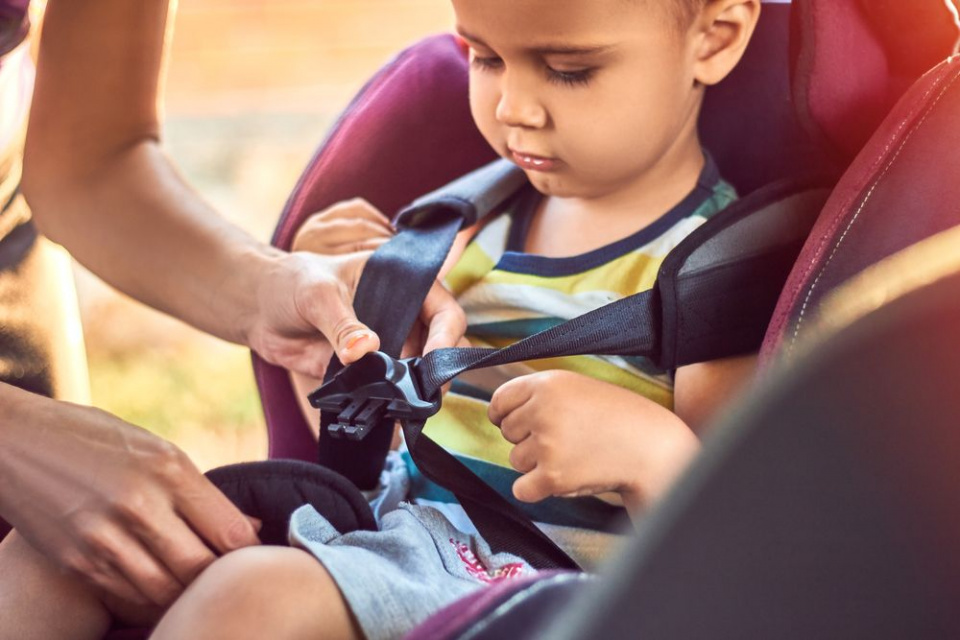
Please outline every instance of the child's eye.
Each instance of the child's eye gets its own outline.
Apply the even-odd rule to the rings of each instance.
[[[475,68],[482,70],[493,70],[503,68],[503,61],[501,58],[494,56],[481,56],[475,53],[471,57],[471,65]]]
[[[549,81],[562,85],[569,86],[582,86],[588,84],[596,69],[591,68],[573,71],[564,71],[558,70],[548,67],[547,70]]]

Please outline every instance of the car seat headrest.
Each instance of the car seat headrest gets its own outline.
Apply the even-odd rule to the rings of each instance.
[[[766,0],[763,5],[759,21],[752,39],[740,62],[725,80],[707,89],[699,121],[699,128],[702,144],[711,152],[725,179],[734,185],[742,196],[760,187],[786,179],[806,178],[813,174],[837,177],[843,168],[835,159],[831,150],[818,139],[810,135],[799,119],[791,95],[791,52],[789,46],[792,7],[789,2]]]
[[[880,41],[887,56],[892,77],[912,81],[942,61],[960,42],[960,12],[957,0],[914,0],[907,2],[900,0],[858,0],[866,21],[870,25]]]
[[[951,54],[960,35],[952,0],[795,0],[793,18],[794,98],[800,118],[811,133],[833,147],[844,158],[852,158],[860,149],[902,93],[923,73]]]
[[[960,165],[960,122],[955,115],[960,112],[960,56],[953,56],[917,81],[894,108],[837,185],[812,230],[788,279],[769,326],[762,351],[763,360],[767,362],[775,355],[789,354],[803,339],[825,295],[869,266],[917,242],[960,223],[960,182],[956,178],[956,167]]]

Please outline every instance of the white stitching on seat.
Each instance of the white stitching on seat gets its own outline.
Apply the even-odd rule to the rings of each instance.
[[[803,281],[809,277],[810,273],[816,266],[816,262],[824,253],[824,246],[836,229],[836,226],[830,226],[823,234],[818,243],[813,255],[807,265],[807,270],[791,295],[795,296],[799,294],[803,286]],[[907,115],[890,137],[887,143],[874,165],[875,166],[880,164],[898,138],[903,128],[913,116],[913,113]],[[920,102],[924,103],[933,92],[947,76],[935,80],[921,98]],[[922,80],[935,73],[940,67],[938,66],[924,73],[917,81],[918,83]],[[793,342],[788,347],[788,354],[792,352]],[[836,220],[837,226],[840,221]]]
[[[914,133],[921,127],[940,100],[960,77],[960,74],[955,73],[953,79],[944,87],[918,123],[904,138],[896,152],[868,191],[856,213],[851,219],[836,243],[830,255],[824,263],[810,287],[802,305],[788,349],[788,354],[792,354],[794,349],[809,302],[820,279],[824,274],[848,233],[866,206],[875,190],[893,165]],[[881,156],[886,155],[892,144],[909,120],[908,116],[900,124],[895,134]],[[934,84],[924,96],[924,101],[938,85]]]

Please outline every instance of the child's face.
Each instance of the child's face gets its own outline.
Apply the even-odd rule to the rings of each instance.
[[[540,192],[559,197],[599,198],[635,185],[657,172],[651,170],[697,144],[696,122],[701,92],[695,81],[692,36],[681,32],[669,13],[671,0],[453,0],[459,31],[471,46],[470,98],[473,117],[485,138],[500,155],[519,164]]]

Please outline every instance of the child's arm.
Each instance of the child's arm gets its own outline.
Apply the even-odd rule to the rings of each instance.
[[[743,356],[685,366],[677,370],[675,378],[674,403],[674,412],[696,433],[702,436],[704,428],[728,403],[749,385],[756,371],[757,354]]]
[[[533,502],[552,496],[594,495],[608,491],[618,491],[630,513],[636,513],[664,492],[699,449],[698,438],[676,414],[646,398],[623,388],[582,375],[564,371],[548,371],[517,378],[501,386],[493,396],[489,409],[490,420],[499,426],[505,438],[516,445],[510,455],[510,464],[524,475],[513,485],[514,494],[520,501]]]

